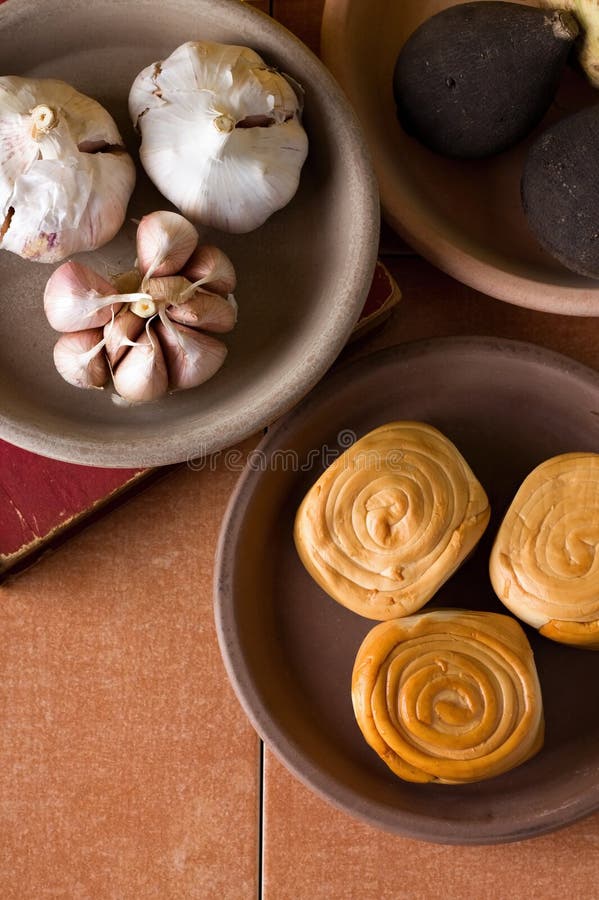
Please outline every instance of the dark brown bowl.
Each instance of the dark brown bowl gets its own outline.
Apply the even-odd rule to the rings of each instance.
[[[599,96],[574,69],[566,68],[555,102],[534,133],[509,150],[485,160],[463,161],[448,159],[430,151],[404,133],[397,120],[392,88],[393,71],[398,52],[412,32],[427,18],[461,0],[325,0],[322,35],[322,57],[348,95],[362,123],[372,153],[386,219],[424,257],[454,277],[484,293],[520,306],[562,314],[599,316],[599,281],[585,278],[567,270],[540,247],[527,226],[520,198],[520,181],[529,144],[544,127],[568,113],[597,101]],[[541,5],[535,0],[522,0],[527,5]]]
[[[549,642],[527,627],[539,672],[546,715],[546,744],[538,756],[511,772],[485,782],[462,786],[408,784],[397,779],[364,741],[353,717],[350,695],[351,670],[358,647],[373,623],[343,608],[324,593],[303,568],[294,548],[292,531],[295,512],[308,487],[345,447],[374,427],[394,419],[421,419],[441,429],[461,450],[489,495],[492,511],[491,525],[473,555],[438,593],[434,605],[506,612],[493,593],[488,574],[488,558],[497,527],[520,482],[539,462],[555,454],[574,450],[599,451],[599,375],[567,358],[532,345],[489,338],[450,338],[405,345],[373,354],[333,372],[297,408],[274,427],[250,457],[224,519],[216,562],[216,614],[221,650],[233,685],[254,726],[293,773],[317,792],[345,810],[385,829],[430,841],[453,843],[491,843],[522,839],[560,827],[599,808],[599,655]]]

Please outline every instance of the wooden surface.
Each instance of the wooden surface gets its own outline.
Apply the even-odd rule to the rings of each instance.
[[[261,746],[230,690],[219,656],[212,618],[212,563],[219,523],[236,476],[219,461],[212,468],[179,470],[90,528],[0,590],[0,700],[2,719],[0,750],[0,896],[9,900],[154,900],[230,898],[234,900],[435,900],[439,897],[460,900],[590,898],[599,897],[599,814],[550,836],[523,843],[491,848],[439,847],[383,834],[333,809],[299,783]],[[403,289],[403,298],[383,328],[345,351],[346,357],[413,338],[462,333],[494,334],[528,340],[565,352],[599,370],[599,320],[556,317],[514,308],[471,291],[403,252],[400,244],[385,232],[385,260]],[[274,11],[286,25],[315,45],[322,3],[318,0],[274,0]]]

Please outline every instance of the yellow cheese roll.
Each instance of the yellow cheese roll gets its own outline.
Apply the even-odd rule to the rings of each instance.
[[[497,596],[517,616],[554,641],[599,650],[599,453],[568,453],[548,459],[530,473],[520,487],[500,527],[490,558],[490,577]]]
[[[506,615],[458,610],[439,610],[381,623],[369,631],[358,652],[352,676],[352,699],[356,720],[366,740],[396,775],[410,782],[466,783],[487,779],[510,770],[534,755],[543,745],[544,727],[542,698],[532,651],[520,624]]]
[[[332,598],[362,616],[383,620],[411,614],[423,606],[460,565],[477,543],[489,522],[490,511],[486,494],[468,465],[453,443],[433,426],[418,422],[404,421],[382,425],[355,443],[322,474],[306,495],[296,515],[294,534],[298,554],[309,573]]]

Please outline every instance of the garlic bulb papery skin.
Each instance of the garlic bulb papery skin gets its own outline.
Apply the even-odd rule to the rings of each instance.
[[[140,158],[145,170],[160,191],[192,221],[234,233],[248,232],[262,225],[270,215],[290,202],[298,187],[301,169],[308,153],[308,139],[301,123],[302,99],[286,77],[270,68],[257,53],[246,47],[199,41],[182,44],[167,59],[148,66],[135,79],[129,97],[129,108],[132,120],[142,136]]]
[[[195,292],[191,283],[187,278],[178,275],[146,279],[145,284],[146,288],[156,302],[168,305],[176,303],[184,302],[185,297]]]
[[[599,0],[542,0],[542,5],[552,9],[572,11],[581,27],[581,33],[576,42],[577,53],[579,62],[589,81],[594,88],[599,88]]]
[[[98,102],[80,93],[64,82],[51,79],[28,79],[15,76],[0,77],[0,247],[27,259],[45,263],[55,263],[77,252],[93,250],[110,241],[122,226],[136,177],[133,160],[124,149],[121,136],[111,116]]]
[[[170,319],[181,324],[203,329],[217,333],[225,333],[230,331],[234,328],[237,318],[237,305],[219,295],[202,291],[196,291],[191,299],[181,304],[167,308],[167,313]]]

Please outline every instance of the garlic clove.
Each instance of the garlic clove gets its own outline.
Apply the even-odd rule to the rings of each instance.
[[[146,172],[162,193],[191,220],[226,231],[241,233],[256,229],[274,212],[287,204],[295,194],[308,149],[308,139],[300,121],[302,101],[285,77],[273,70],[253,51],[243,47],[206,42],[189,42],[178,48],[165,60],[143,70],[135,81],[129,97],[130,114],[142,137],[140,157]]]
[[[199,245],[186,264],[183,274],[193,283],[200,282],[206,290],[225,296],[234,292],[237,282],[235,270],[231,261],[223,251],[213,245]]]
[[[101,388],[107,381],[109,377],[109,369],[104,350],[104,343],[101,329],[90,329],[84,331],[68,333],[61,335],[54,348],[54,361],[56,369],[65,381],[79,388]]]
[[[113,380],[115,389],[120,396],[126,400],[133,402],[145,402],[157,399],[165,394],[168,388],[168,375],[164,356],[159,341],[148,327],[140,337],[119,362],[113,373]]]
[[[181,215],[168,211],[157,211],[142,217],[137,230],[137,249],[138,265],[142,275],[147,278],[174,275],[183,267],[197,246],[199,236],[194,226]]]
[[[136,176],[134,163],[124,149],[120,135],[112,117],[99,103],[79,93],[66,83],[50,79],[28,79],[8,75],[0,78],[0,223],[4,232],[0,238],[0,247],[28,259],[46,263],[59,261],[79,251],[96,249],[113,238],[122,225]]]
[[[122,302],[113,285],[104,279],[93,270],[76,262],[68,262],[58,267],[47,282],[44,295],[44,309],[50,325],[56,330],[62,332],[75,332],[87,328],[95,328],[105,325],[122,306]]]
[[[123,308],[113,319],[104,326],[104,336],[106,352],[110,365],[114,367],[121,359],[132,342],[136,342],[146,326],[145,320],[131,311],[127,308]]]
[[[237,316],[237,304],[219,295],[198,290],[191,299],[182,304],[168,307],[167,314],[171,320],[191,327],[204,329],[211,332],[224,333],[231,331],[236,324]]]
[[[177,275],[163,277],[153,277],[146,280],[145,285],[147,291],[156,303],[169,305],[174,303],[178,303],[182,295],[192,287],[191,282],[185,277]]]
[[[156,332],[159,338],[167,364],[170,378],[170,386],[174,389],[186,389],[198,386],[213,376],[221,367],[227,355],[227,348],[222,342],[210,336],[175,323],[161,317],[161,321],[156,326]]]

